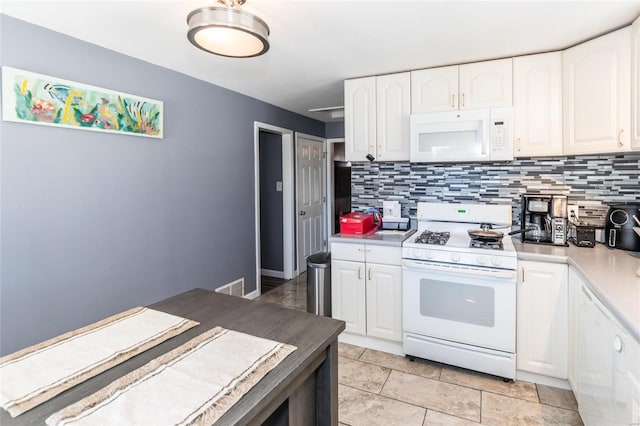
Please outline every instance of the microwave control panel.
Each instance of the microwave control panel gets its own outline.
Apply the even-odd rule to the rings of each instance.
[[[512,108],[506,108],[504,109],[493,109],[492,111],[490,125],[490,154],[491,160],[513,160],[513,137],[511,125],[512,119]]]

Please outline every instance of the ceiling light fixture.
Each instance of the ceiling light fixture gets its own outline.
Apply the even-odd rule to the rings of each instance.
[[[253,15],[240,10],[240,6],[244,4],[246,0],[218,0],[223,6],[200,8],[192,11],[187,17],[188,29],[187,37],[192,44],[202,50],[218,55],[237,58],[258,56],[266,53],[269,49],[268,37],[270,32],[269,28],[263,20]]]

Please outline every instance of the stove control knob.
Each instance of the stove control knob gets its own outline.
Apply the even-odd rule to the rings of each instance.
[[[487,263],[487,257],[485,256],[478,256],[477,260],[480,265],[483,265]]]
[[[414,257],[419,258],[421,258],[423,253],[421,249],[415,249],[413,253]]]
[[[500,266],[501,264],[502,263],[500,258],[496,257],[492,257],[491,261],[492,265],[496,266]]]
[[[433,252],[430,250],[426,250],[424,253],[424,258],[427,259],[432,259],[433,257]]]
[[[461,258],[460,254],[456,253],[453,253],[451,256],[451,260],[454,262],[458,262],[462,259]]]

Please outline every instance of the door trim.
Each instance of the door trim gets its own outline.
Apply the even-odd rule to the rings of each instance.
[[[283,269],[284,279],[292,279],[294,275],[295,256],[294,227],[294,194],[293,165],[294,161],[293,150],[293,130],[255,121],[254,126],[254,175],[255,243],[256,269],[256,286],[259,296],[261,293],[260,289],[261,273],[260,228],[260,180],[259,159],[259,134],[261,130],[282,135],[282,166],[283,188]]]
[[[339,143],[345,143],[345,138],[330,138],[326,140],[327,142],[326,167],[326,197],[327,201],[326,208],[326,235],[331,236],[340,231],[332,229],[334,224],[334,216],[335,212],[334,199],[334,187],[335,177],[333,164],[335,153],[335,148],[334,144]]]
[[[295,134],[295,146],[296,150],[295,154],[295,158],[297,158],[298,139],[301,138],[308,139],[314,141],[321,142],[324,144],[323,151],[328,158],[327,152],[327,139],[320,137],[303,133],[297,132]],[[296,261],[299,259],[299,248],[297,245],[297,233],[299,229],[298,214],[295,214],[296,246],[295,257]],[[326,161],[323,165],[323,176],[321,180],[324,186],[323,195],[326,199],[327,192],[326,185],[326,178],[327,172]],[[328,241],[326,223],[323,223],[323,232],[322,230],[323,239],[327,241],[326,249],[328,252]],[[299,275],[301,269],[299,263],[296,262],[296,275]],[[295,213],[298,209],[297,190],[296,192],[295,199]],[[296,177],[298,171],[296,163],[295,167]],[[324,212],[326,216],[326,201],[325,202]]]

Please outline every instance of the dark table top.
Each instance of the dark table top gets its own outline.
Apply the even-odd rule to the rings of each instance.
[[[293,345],[298,348],[271,371],[218,420],[222,424],[240,424],[248,422],[272,401],[274,397],[288,388],[337,337],[345,328],[344,322],[289,309],[272,304],[253,301],[200,289],[195,289],[148,306],[151,308],[200,322],[197,326],[146,351],[68,390],[31,410],[12,419],[6,410],[0,410],[0,426],[42,424],[51,414],[93,393],[119,378],[204,332],[218,326]]]

